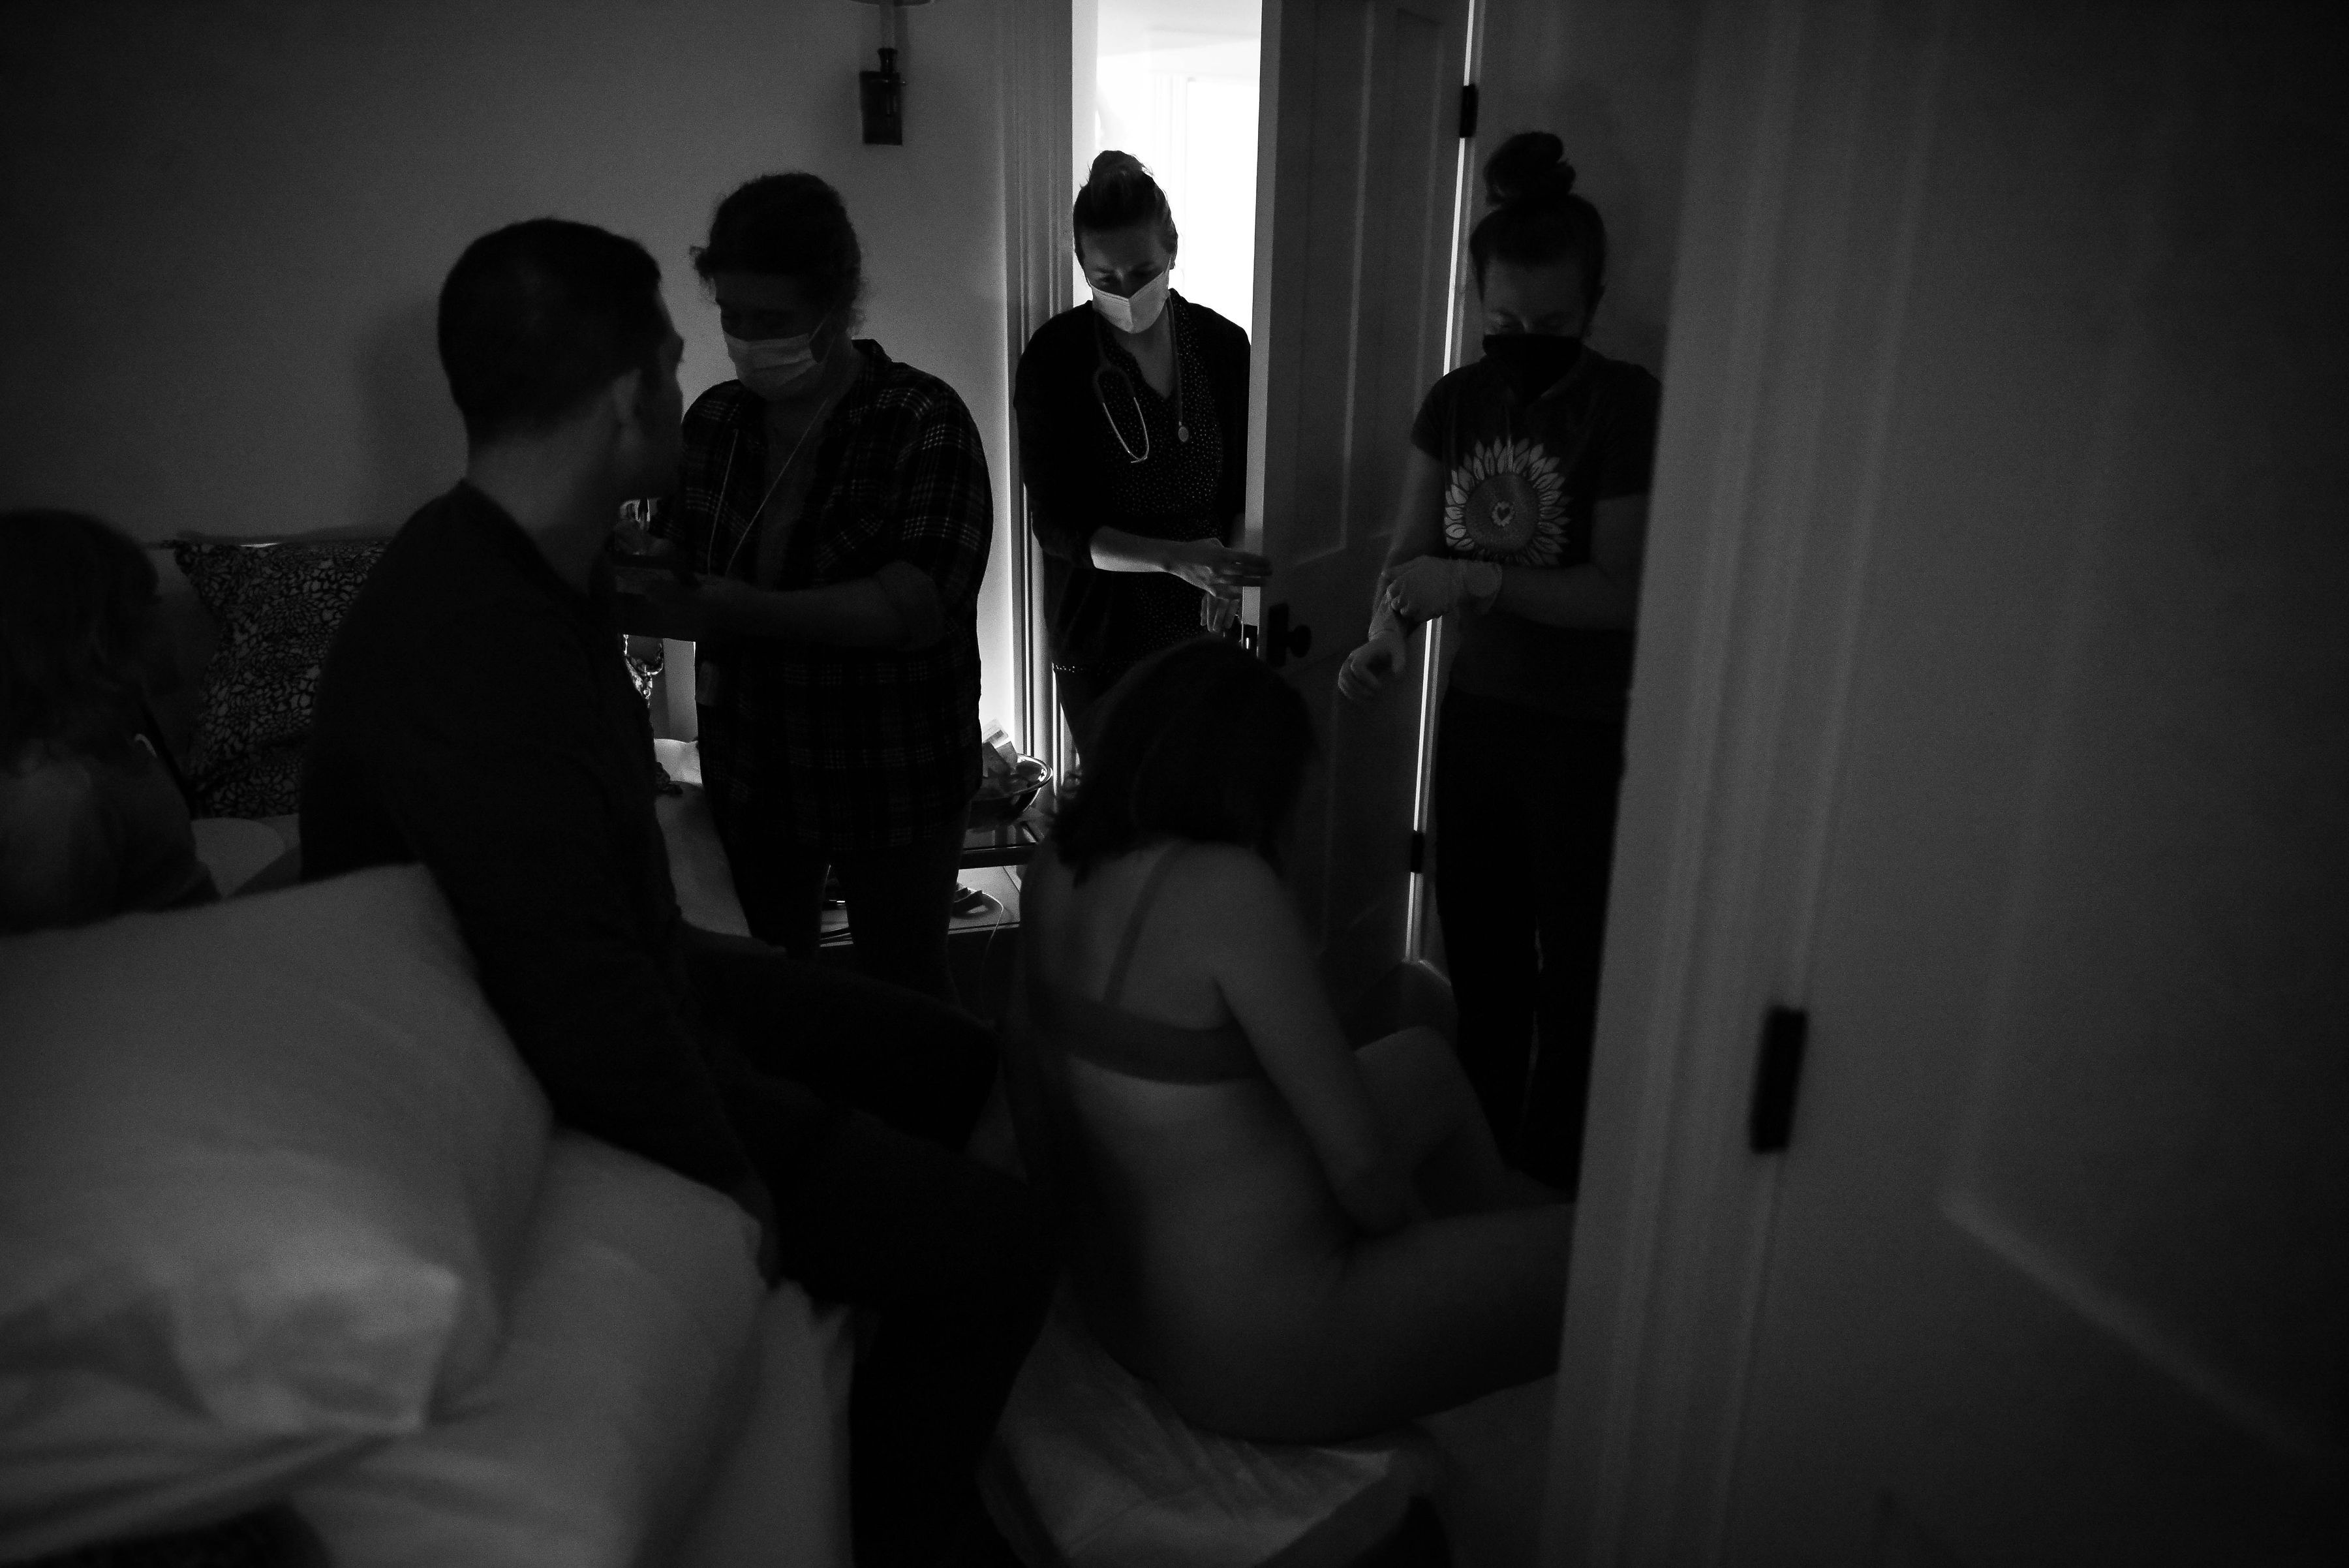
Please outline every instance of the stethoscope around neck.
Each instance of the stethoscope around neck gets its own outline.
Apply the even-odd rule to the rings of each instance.
[[[1122,368],[1112,364],[1107,353],[1106,326],[1095,315],[1097,365],[1092,376],[1092,386],[1104,418],[1130,465],[1141,465],[1149,460],[1152,451],[1149,427],[1135,388]],[[1178,301],[1170,295],[1167,303],[1173,366],[1172,406],[1174,413],[1178,442],[1187,443],[1191,439],[1182,402],[1182,355],[1178,331],[1173,320]],[[1118,425],[1112,411],[1110,394],[1104,388],[1104,378],[1114,377],[1124,391],[1142,434],[1142,449],[1138,455]]]

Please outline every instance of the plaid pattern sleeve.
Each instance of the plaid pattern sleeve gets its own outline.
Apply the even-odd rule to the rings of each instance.
[[[754,483],[765,462],[759,400],[737,381],[716,386],[697,399],[685,419],[679,489],[657,512],[651,532],[669,540],[696,571],[721,575],[722,555],[740,542],[749,521],[740,494],[730,495],[733,469],[754,441],[745,484]],[[723,532],[730,535],[721,549],[716,536]]]
[[[991,484],[978,431],[958,396],[938,382],[945,402],[913,420],[908,437],[888,475],[895,483],[881,509],[896,520],[895,557],[917,567],[933,580],[949,624],[973,614],[988,556],[992,531]]]
[[[873,576],[890,563],[907,563],[932,578],[944,613],[945,636],[926,649],[874,651],[749,639],[701,650],[719,681],[716,704],[703,707],[701,758],[705,780],[731,810],[754,813],[797,841],[839,850],[901,846],[928,836],[963,815],[979,777],[976,605],[993,530],[991,485],[979,433],[959,397],[941,380],[889,359],[874,343],[860,342],[866,369],[829,417],[817,451],[809,500],[786,545],[776,589],[823,587]],[[735,382],[704,393],[686,420],[683,483],[667,532],[696,568],[750,579],[759,552],[751,516],[768,462],[761,403]]]

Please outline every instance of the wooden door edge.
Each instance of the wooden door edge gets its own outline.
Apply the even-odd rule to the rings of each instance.
[[[1868,19],[1838,20],[1800,2],[1764,8],[1713,0],[1702,25],[1651,535],[1572,1267],[1561,1351],[1539,1561],[1584,1564],[1716,1563],[1724,1551],[1779,1183],[1790,1155],[1755,1156],[1745,1141],[1759,1028],[1774,1001],[1801,1004],[1855,657],[1856,630],[1885,430],[1830,430],[1813,417],[1831,368],[1817,355],[1808,388],[1789,385],[1787,351],[1834,329],[1838,290],[1787,265],[1795,235],[1887,219],[1856,208],[1853,190],[1796,181],[1798,151],[1857,140],[1867,129],[1857,88],[1826,105],[1806,100],[1805,57],[1840,26],[1846,47],[1874,47]],[[1943,3],[1920,56],[1897,254],[1913,252],[1929,103],[1947,25]],[[1890,302],[1874,371],[1879,394],[1896,371],[1903,268],[1855,291]],[[1855,463],[1863,479],[1839,506],[1825,503],[1808,476],[1826,462]],[[1795,667],[1803,617],[1838,605],[1840,622],[1799,673]]]

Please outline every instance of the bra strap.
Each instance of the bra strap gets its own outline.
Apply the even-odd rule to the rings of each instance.
[[[1115,1006],[1120,999],[1128,969],[1147,915],[1154,903],[1164,876],[1186,846],[1179,841],[1162,853],[1147,875],[1131,913],[1113,961],[1103,1000],[1105,1005]]]

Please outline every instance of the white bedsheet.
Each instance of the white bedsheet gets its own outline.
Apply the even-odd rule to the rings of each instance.
[[[724,1197],[634,1157],[574,1134],[558,1134],[551,1152],[510,1333],[492,1375],[424,1429],[303,1486],[293,1501],[325,1539],[336,1568],[631,1568],[652,1561],[694,1568],[846,1567],[845,1420],[849,1349],[839,1314],[818,1314],[797,1286],[761,1291],[744,1216]]]
[[[1028,1562],[1081,1568],[1245,1568],[1277,1561],[1285,1568],[1340,1568],[1392,1532],[1413,1498],[1433,1490],[1438,1469],[1432,1443],[1413,1428],[1341,1446],[1259,1445],[1202,1430],[1182,1419],[1154,1387],[1127,1373],[1096,1344],[1064,1293],[1015,1385],[982,1477],[982,1491],[998,1526]]]
[[[755,1351],[758,1361],[756,1397],[744,1428],[717,1468],[672,1563],[678,1568],[850,1568],[847,1410],[854,1350],[847,1307],[816,1305],[796,1286],[786,1284],[771,1293],[761,1308]]]
[[[1413,1497],[1428,1498],[1444,1526],[1454,1568],[1531,1568],[1536,1555],[1555,1377],[1506,1389],[1373,1439],[1332,1447],[1253,1444],[1195,1428],[1101,1349],[1064,1295],[1018,1380],[982,1475],[982,1490],[998,1525],[1029,1563],[1076,1568],[1341,1568],[1393,1531]]]

